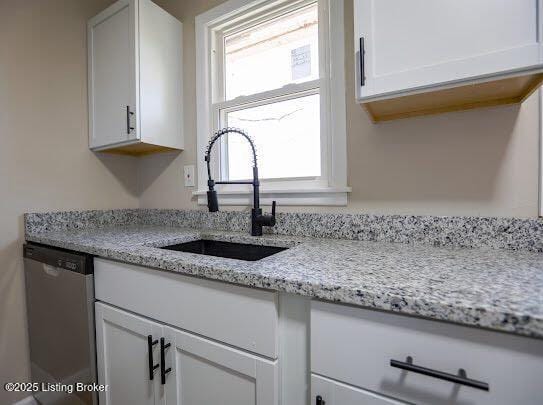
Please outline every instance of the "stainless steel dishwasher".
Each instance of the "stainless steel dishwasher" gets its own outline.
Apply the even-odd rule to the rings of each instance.
[[[93,264],[92,256],[35,244],[26,244],[23,249],[24,253],[26,296],[32,383],[39,383],[40,391],[32,393],[38,402],[44,404],[98,404],[96,392],[86,390],[78,392],[76,383],[89,384],[96,383]]]

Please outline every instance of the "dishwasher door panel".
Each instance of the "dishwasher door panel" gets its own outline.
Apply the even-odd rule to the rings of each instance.
[[[25,258],[25,273],[32,382],[74,384],[78,382],[89,383],[95,382],[94,306],[93,274],[83,274]],[[35,394],[36,398],[44,404],[84,403],[93,404],[93,395],[88,392],[75,392],[71,395],[55,392],[43,392]]]

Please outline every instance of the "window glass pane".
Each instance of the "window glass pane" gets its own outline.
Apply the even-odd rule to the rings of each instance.
[[[285,178],[321,176],[321,171],[319,94],[297,98],[226,113],[227,126],[245,129],[254,141],[256,146],[260,178]],[[228,159],[227,163],[229,180],[252,179],[252,160],[250,146],[243,137],[234,134],[228,136],[227,142]]]
[[[225,37],[225,95],[227,100],[243,95],[247,95],[278,88],[290,83],[298,83],[318,79],[319,75],[318,50],[318,8],[316,3],[311,5],[265,22],[244,31]]]

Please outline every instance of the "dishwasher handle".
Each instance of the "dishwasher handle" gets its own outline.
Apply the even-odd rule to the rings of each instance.
[[[44,263],[42,266],[43,266],[43,271],[48,275],[53,277],[57,277],[61,274],[61,270],[57,267],[47,264]]]

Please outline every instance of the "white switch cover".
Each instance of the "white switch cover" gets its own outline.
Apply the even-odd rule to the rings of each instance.
[[[184,179],[185,187],[194,187],[195,185],[195,179],[194,181],[195,173],[195,166],[193,165],[186,165],[188,166],[184,166]]]

